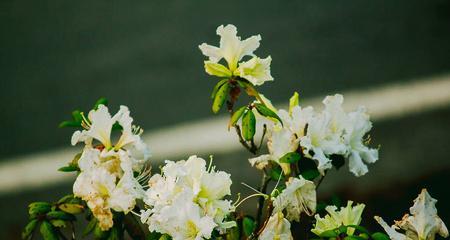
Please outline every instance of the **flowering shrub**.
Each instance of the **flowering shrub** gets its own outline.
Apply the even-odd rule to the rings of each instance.
[[[122,239],[127,235],[134,239],[172,239],[176,240],[193,239],[293,239],[291,223],[310,219],[314,221],[310,231],[316,239],[433,240],[436,234],[447,238],[448,230],[437,214],[436,202],[424,188],[407,215],[390,227],[381,217],[375,216],[376,220],[387,233],[371,232],[360,225],[365,204],[348,201],[344,208],[331,205],[324,207],[325,216],[319,214],[316,192],[327,173],[334,168],[338,169],[347,163],[349,171],[357,177],[361,177],[368,172],[368,165],[378,161],[378,149],[369,147],[370,140],[367,136],[372,126],[367,110],[362,106],[351,112],[343,111],[344,96],[337,94],[323,99],[323,109],[318,110],[300,105],[299,95],[295,93],[290,99],[288,109],[278,109],[256,89],[268,81],[273,81],[270,71],[271,57],[261,58],[254,53],[260,45],[261,35],[253,36],[243,40],[237,36],[237,29],[232,24],[216,28],[221,41],[218,47],[204,43],[199,46],[202,53],[208,58],[204,63],[206,73],[220,78],[212,91],[212,112],[217,113],[225,106],[230,115],[228,128],[234,128],[242,146],[256,156],[249,159],[249,164],[263,173],[262,185],[257,189],[249,186],[256,193],[231,202],[231,175],[212,166],[212,158],[208,161],[196,156],[190,156],[187,160],[173,161],[166,160],[159,173],[152,172],[149,164],[150,150],[141,138],[143,129],[134,124],[127,107],[121,106],[117,114],[111,115],[105,99],[100,99],[88,114],[78,111],[72,113],[72,120],[63,122],[60,127],[73,127],[80,128],[72,135],[72,145],[82,144],[84,149],[66,166],[59,169],[64,172],[77,172],[77,177],[73,185],[73,194],[64,197],[54,203],[34,202],[29,205],[30,220],[23,232],[23,239],[31,239],[38,229],[44,239],[55,239],[80,238],[73,227],[77,217],[84,216],[89,222],[83,232],[83,237],[91,234],[97,239]],[[258,208],[255,217],[242,212],[240,204],[251,199],[256,199]],[[242,91],[254,100],[243,106],[236,106]],[[265,139],[267,143],[267,153],[260,153]],[[276,186],[269,190],[270,182]]]

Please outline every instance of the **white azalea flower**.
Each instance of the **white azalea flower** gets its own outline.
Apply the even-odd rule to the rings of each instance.
[[[340,138],[341,136],[337,134],[332,134],[329,127],[330,121],[331,119],[328,113],[324,112],[313,117],[308,124],[307,131],[306,135],[300,138],[300,144],[303,148],[303,153],[307,156],[317,161],[318,163],[318,169],[321,174],[324,175],[325,170],[332,168],[331,159],[327,156],[334,154],[341,154],[345,153],[346,147],[343,143]]]
[[[347,126],[349,121],[347,113],[344,110],[342,106],[344,99],[342,95],[340,94],[336,94],[332,96],[327,96],[323,101],[323,103],[325,107],[324,112],[328,112],[329,120],[328,127],[332,134],[338,135],[342,135],[344,130],[345,126]]]
[[[230,194],[231,179],[229,174],[221,171],[215,171],[213,167],[206,169],[206,161],[196,156],[192,156],[187,159],[176,162],[170,161],[166,161],[166,165],[162,168],[162,174],[157,174],[151,177],[149,181],[149,187],[145,194],[144,201],[150,208],[141,214],[141,218],[143,222],[149,225],[149,230],[169,234],[175,239],[202,239],[202,237],[209,237],[214,228],[222,232],[226,229],[236,225],[234,222],[226,222],[225,219],[234,209],[230,201],[222,199],[226,196]],[[182,217],[178,219],[171,219],[178,217],[178,212],[188,212],[189,219]]]
[[[327,206],[325,210],[329,213],[322,219],[317,213],[315,216],[316,222],[313,229],[311,231],[317,235],[319,235],[326,231],[335,229],[341,226],[355,225],[359,225],[361,221],[361,216],[365,206],[364,204],[357,204],[356,206],[352,206],[353,202],[348,200],[346,207],[342,207],[338,212],[336,206]],[[353,235],[355,229],[350,227],[346,230],[348,235]]]
[[[349,160],[349,168],[352,173],[356,176],[362,176],[368,172],[368,167],[363,163],[375,163],[378,159],[378,149],[371,149],[366,146],[364,142],[364,136],[371,130],[372,124],[369,119],[369,116],[366,112],[366,108],[360,107],[357,111],[349,113],[348,119],[349,119],[345,132],[344,138],[348,147],[347,156]]]
[[[291,112],[285,111],[287,110],[282,109],[278,111],[278,115],[282,120],[285,127],[289,128],[292,132],[296,134],[297,138],[302,138],[305,134],[305,129],[308,123],[309,122],[310,122],[314,115],[314,109],[311,107],[302,108],[299,106],[295,106],[291,108]]]
[[[220,43],[220,47],[211,46],[205,43],[201,44],[199,47],[203,54],[208,57],[211,62],[216,63],[220,61],[223,57],[227,61],[229,70],[230,69],[232,73],[237,67],[239,61],[245,56],[253,56],[253,52],[259,47],[261,38],[260,35],[253,36],[242,41],[237,35],[237,28],[233,25],[230,24],[225,26],[222,25],[217,28],[217,35],[221,36]]]
[[[394,225],[390,227],[387,224],[381,217],[376,216],[375,219],[385,230],[391,239],[396,240],[434,240],[436,233],[445,238],[449,236],[448,230],[442,219],[437,214],[437,210],[435,206],[437,200],[431,197],[428,193],[426,189],[423,189],[419,195],[414,201],[414,205],[410,209],[410,214],[406,214],[400,221],[395,221]],[[404,230],[405,234],[396,231],[400,229]]]
[[[91,210],[93,214],[97,219],[102,230],[107,230],[113,226],[112,217],[112,213],[108,204],[108,199],[115,187],[115,183],[116,177],[103,168],[94,168],[89,171],[81,172],[74,183],[73,188],[74,195],[86,201],[88,206]]]
[[[235,74],[247,80],[256,86],[262,85],[265,81],[273,81],[273,78],[270,73],[270,66],[272,58],[269,56],[264,59],[258,57],[254,57],[246,62],[240,63],[238,68],[236,69]]]
[[[271,161],[278,163],[281,167],[286,175],[290,173],[290,163],[280,163],[279,160],[286,154],[291,152],[295,152],[299,146],[299,142],[295,135],[288,129],[277,125],[272,128],[269,132],[268,141],[267,145],[268,145],[269,154],[262,155],[258,157],[249,159],[252,166],[256,166],[259,170],[263,168]]]
[[[284,217],[282,212],[275,212],[269,219],[264,229],[261,233],[258,239],[261,240],[272,240],[276,239],[281,240],[293,240],[292,234],[290,228],[290,222],[285,218]]]
[[[140,148],[142,149],[142,145],[140,141],[140,135],[143,131],[141,129],[133,126],[132,123],[133,120],[130,116],[130,112],[126,106],[120,106],[120,110],[113,116],[109,113],[108,108],[104,105],[99,105],[96,110],[91,110],[88,115],[88,119],[83,119],[83,126],[85,130],[75,132],[72,137],[72,145],[76,145],[79,141],[84,141],[89,147],[94,139],[100,142],[107,152],[113,149],[116,151],[123,148],[133,148],[132,144],[141,144]],[[117,141],[113,146],[111,139],[112,126],[117,122],[122,128],[122,133]]]
[[[274,207],[274,212],[280,212],[286,210],[287,213],[286,218],[291,221],[299,221],[301,213],[304,212],[310,216],[314,214],[316,209],[316,193],[315,186],[314,182],[306,180],[303,177],[299,176],[299,178],[290,178],[286,184],[286,188],[276,197],[272,200]]]

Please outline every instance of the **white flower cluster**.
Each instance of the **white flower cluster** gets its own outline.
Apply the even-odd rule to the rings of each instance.
[[[343,95],[337,94],[333,96],[328,96],[322,101],[325,107],[323,111],[317,112],[311,107],[302,108],[298,104],[298,100],[292,101],[288,111],[282,109],[277,112],[284,124],[274,124],[270,127],[268,137],[268,144],[269,154],[263,155],[249,160],[251,164],[259,168],[263,168],[270,161],[277,162],[283,169],[286,174],[290,173],[289,164],[279,162],[279,159],[288,153],[297,151],[299,146],[304,155],[318,162],[318,169],[323,175],[327,169],[332,168],[331,155],[340,155],[348,159],[350,171],[357,176],[361,176],[367,173],[368,169],[365,163],[375,163],[378,159],[378,150],[367,148],[364,136],[370,131],[372,124],[364,107],[359,107],[356,111],[348,113],[344,111],[342,107],[343,101]]]
[[[381,225],[392,240],[434,240],[437,233],[444,238],[448,238],[449,234],[448,230],[442,219],[437,214],[437,210],[435,206],[437,200],[431,197],[425,188],[419,195],[414,201],[414,205],[410,209],[410,214],[405,214],[401,221],[395,221],[395,225],[389,226],[381,217],[375,216],[375,220]],[[397,232],[402,229],[405,233]]]
[[[295,221],[299,222],[301,214],[305,213],[310,216],[314,214],[316,210],[316,185],[311,181],[305,180],[300,175],[297,179],[292,177],[286,182],[286,187],[278,196],[270,198],[273,204],[273,212],[259,237],[260,240],[265,240],[278,239],[289,240],[293,239],[290,228],[290,221]],[[284,213],[284,212],[286,212],[286,218]]]
[[[136,203],[136,199],[142,198],[144,191],[139,182],[140,179],[134,177],[134,172],[141,172],[146,162],[150,156],[149,150],[139,136],[142,130],[138,129],[131,124],[133,120],[127,107],[121,106],[119,111],[113,117],[110,114],[107,107],[103,105],[99,105],[97,110],[90,111],[87,119],[83,119],[83,126],[85,130],[75,132],[72,137],[72,146],[80,142],[84,142],[85,146],[81,155],[78,161],[80,172],[73,186],[74,195],[86,201],[88,206],[97,220],[100,228],[104,231],[110,229],[113,225],[113,215],[111,209],[115,211],[127,213],[133,209]],[[121,134],[117,142],[114,145],[111,140],[111,134],[114,124],[119,124],[122,130]]]
[[[274,80],[270,73],[271,56],[269,56],[263,59],[255,56],[253,52],[260,46],[261,35],[252,36],[242,41],[237,35],[237,28],[233,25],[230,24],[225,26],[222,25],[218,27],[216,32],[221,38],[219,47],[212,46],[205,43],[201,44],[199,47],[203,54],[209,58],[209,60],[205,62],[205,69],[208,74],[220,77],[232,77],[236,76],[246,79],[254,85],[261,85],[265,82]],[[228,65],[228,68],[218,62],[224,58]],[[250,56],[252,58],[246,61],[239,62],[246,56]]]
[[[342,207],[338,212],[336,206],[327,206],[325,210],[329,213],[322,218],[317,214],[315,216],[316,222],[313,229],[311,231],[317,235],[319,235],[326,231],[334,230],[342,226],[359,225],[362,219],[361,216],[365,206],[364,204],[356,204],[354,207],[352,201],[348,201],[346,207]],[[347,235],[352,236],[355,230],[354,228],[349,227],[347,230]]]
[[[166,161],[166,165],[162,168],[162,173],[153,175],[149,181],[149,189],[145,192],[144,202],[149,208],[141,213],[141,221],[149,226],[148,230],[170,235],[174,240],[195,239],[209,239],[214,229],[222,232],[228,228],[235,226],[235,222],[228,222],[226,219],[230,212],[234,211],[234,207],[229,200],[223,200],[225,196],[230,195],[230,187],[232,183],[230,175],[222,171],[217,171],[210,165],[207,169],[205,160],[196,156],[192,156],[187,160],[183,160],[175,162],[171,161]]]

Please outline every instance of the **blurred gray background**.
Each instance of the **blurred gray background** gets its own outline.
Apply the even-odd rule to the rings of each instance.
[[[363,91],[396,83],[406,86],[416,79],[425,80],[450,73],[450,0],[348,1],[180,1],[54,1],[5,0],[0,3],[0,106],[1,114],[0,163],[7,164],[22,157],[69,147],[72,130],[56,128],[59,122],[68,118],[73,109],[89,109],[94,101],[101,96],[109,98],[111,106],[126,105],[130,107],[133,117],[147,132],[168,129],[177,124],[190,124],[212,116],[209,95],[216,80],[203,72],[203,58],[197,46],[203,42],[218,46],[217,25],[232,23],[238,27],[239,34],[244,38],[258,33],[262,35],[261,47],[256,51],[259,56],[272,55],[272,71],[275,81],[264,85],[260,90],[276,103],[285,103],[295,89],[306,99],[352,90]],[[450,163],[449,156],[450,105],[445,103],[434,109],[419,109],[413,114],[376,121],[372,134],[373,144],[382,146],[379,162],[372,166],[367,177],[353,178],[345,168],[326,179],[319,195],[325,200],[334,193],[340,193],[344,199],[367,202],[367,225],[373,225],[372,214],[385,215],[388,221],[400,218],[422,187],[427,187],[432,195],[439,200],[438,206],[441,217],[450,225],[450,195],[448,191]],[[60,196],[71,192],[70,180],[35,188],[17,188],[13,191],[0,191],[0,239],[17,239],[27,219],[26,205],[33,200],[55,200]],[[242,150],[216,154],[215,161],[219,168],[230,172],[234,179],[233,191],[249,192],[238,183],[243,181],[256,185],[259,172],[251,169],[246,160],[250,155]],[[180,132],[178,137],[196,140],[195,134],[187,136]],[[61,166],[71,159],[60,159]],[[388,176],[389,181],[380,181]]]

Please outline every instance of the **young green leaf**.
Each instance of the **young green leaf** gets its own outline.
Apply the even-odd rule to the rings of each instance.
[[[81,122],[71,121],[64,121],[60,123],[58,127],[60,128],[69,127],[81,127]]]
[[[103,98],[98,99],[95,104],[94,107],[95,110],[97,110],[100,104],[101,105],[107,106],[108,104],[108,100],[106,98],[102,97]]]
[[[343,239],[346,240],[367,240],[365,238],[358,236],[347,236]]]
[[[320,234],[319,237],[326,238],[334,238],[338,236],[338,233],[334,230],[327,230],[329,231],[325,231]]]
[[[86,236],[94,230],[97,224],[97,221],[95,217],[92,217],[92,218],[89,222],[85,229],[83,231],[83,236]]]
[[[94,229],[93,234],[96,239],[104,239],[108,237],[109,236],[109,232],[107,231],[102,231],[98,224],[97,223]]]
[[[269,174],[268,174],[271,178],[274,181],[278,181],[282,175],[282,168],[278,165],[275,166],[269,170]]]
[[[256,227],[255,220],[247,216],[243,218],[242,223],[242,225],[243,231],[246,237],[250,236],[254,231]]]
[[[72,221],[76,220],[75,216],[71,214],[61,211],[52,211],[47,213],[47,217],[50,219],[59,219],[68,221]]]
[[[83,212],[84,206],[80,204],[77,204],[66,203],[59,205],[59,208],[63,211],[67,213],[74,214],[78,214],[82,212]]]
[[[274,112],[270,109],[264,105],[260,103],[255,103],[254,105],[256,109],[262,116],[276,119],[282,124],[283,124],[281,118]]]
[[[298,162],[300,160],[301,156],[299,153],[295,152],[288,152],[290,153],[286,153],[283,157],[282,156],[279,160],[280,163],[288,163],[290,164]]]
[[[38,221],[37,219],[33,219],[26,225],[22,233],[22,239],[31,239],[32,235],[33,232],[37,225]]]
[[[227,98],[228,93],[229,89],[229,84],[227,83],[225,83],[221,86],[220,86],[214,98],[212,107],[212,111],[215,113],[219,112],[219,111],[223,105]]]
[[[364,233],[370,235],[369,231],[365,228],[359,225],[347,225],[348,228],[353,228],[359,231],[360,233]]]
[[[222,85],[229,81],[228,79],[223,79],[221,80],[217,83],[213,89],[211,96],[211,99],[214,99],[217,93],[217,92]]]
[[[306,179],[307,180],[312,180],[318,177],[319,175],[320,177],[320,172],[316,169],[310,169],[306,170],[301,173],[302,177]]]
[[[371,237],[374,240],[387,240],[391,239],[385,234],[380,232],[376,232],[372,234]]]
[[[64,220],[56,219],[52,219],[54,220],[50,220],[50,222],[54,227],[58,228],[62,228],[66,227],[66,222]]]
[[[242,134],[244,139],[248,141],[252,140],[256,132],[256,119],[254,113],[250,110],[244,114],[242,121]]]
[[[228,68],[221,64],[212,62],[210,61],[205,61],[205,63],[204,67],[206,72],[211,75],[219,77],[231,77],[232,75],[232,73]]]
[[[51,224],[51,223],[45,220],[41,223],[40,230],[40,232],[44,240],[58,240],[58,236],[55,230]]]
[[[289,114],[293,114],[292,113],[294,107],[299,105],[299,94],[296,92],[294,92],[293,96],[290,98],[289,103]]]
[[[50,211],[52,206],[50,203],[44,202],[36,202],[29,204],[29,213],[30,217],[31,215],[35,216],[40,214],[44,214]]]
[[[109,235],[107,239],[110,240],[120,240],[120,237],[119,230],[116,226],[114,227],[110,230]]]
[[[248,110],[248,107],[246,106],[244,106],[238,109],[238,110],[234,112],[230,119],[228,127],[229,129],[232,126],[234,126],[244,113],[247,108]]]
[[[80,169],[78,167],[71,164],[67,165],[69,166],[65,166],[58,169],[58,171],[65,172],[70,172],[79,171]]]

